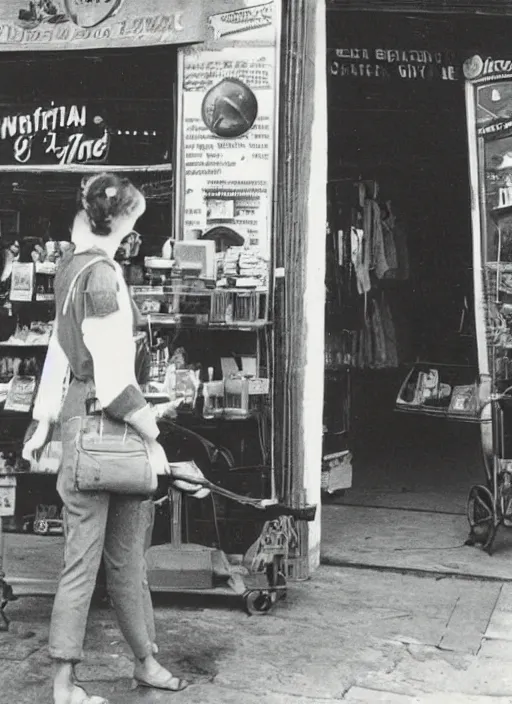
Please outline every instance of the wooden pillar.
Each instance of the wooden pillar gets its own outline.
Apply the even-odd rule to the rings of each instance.
[[[274,459],[279,471],[279,490],[281,497],[295,505],[308,501],[320,504],[320,486],[323,391],[323,365],[325,245],[326,206],[325,199],[327,158],[326,149],[325,60],[325,6],[322,0],[283,0],[281,58],[281,82],[278,169],[276,191],[276,229],[274,259],[277,273],[274,296],[275,355],[274,364]],[[314,527],[310,527],[310,551],[314,552],[313,567],[318,561],[320,533],[319,518]]]

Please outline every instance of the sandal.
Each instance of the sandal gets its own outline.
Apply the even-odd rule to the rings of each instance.
[[[73,693],[71,697],[70,704],[109,704],[109,701],[100,696],[89,696],[84,689],[75,685],[73,691]]]
[[[184,690],[189,686],[189,682],[187,680],[176,677],[170,674],[163,679],[153,678],[148,678],[144,679],[134,674],[134,681],[138,686],[168,691],[177,692]]]

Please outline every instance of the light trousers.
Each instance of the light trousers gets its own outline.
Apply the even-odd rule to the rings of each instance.
[[[153,509],[149,502],[141,497],[110,494],[106,492],[89,493],[77,491],[74,483],[71,453],[66,451],[66,442],[64,437],[63,462],[57,478],[57,488],[64,505],[63,513],[65,540],[64,565],[54,603],[50,630],[49,651],[52,658],[75,663],[82,659],[86,628],[90,605],[102,556],[104,559],[108,592],[114,606],[120,629],[136,658],[142,659],[151,654],[154,637],[154,625],[151,599],[146,576],[145,553],[153,520]],[[76,413],[77,407],[83,408],[85,384],[74,382],[70,387],[63,409],[63,421]]]

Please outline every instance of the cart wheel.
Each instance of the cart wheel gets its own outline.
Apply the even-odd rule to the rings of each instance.
[[[482,485],[476,485],[471,488],[468,499],[467,506],[467,515],[470,528],[470,536],[465,544],[472,545],[478,543],[482,544],[487,550],[490,547],[494,539],[496,531],[496,509],[493,497],[489,489]]]
[[[33,528],[33,532],[38,535],[47,535],[49,531],[49,525],[47,520],[43,519],[39,519],[34,521]]]
[[[244,597],[244,603],[246,611],[250,615],[263,615],[268,613],[272,608],[275,601],[269,593],[262,591],[249,591]]]

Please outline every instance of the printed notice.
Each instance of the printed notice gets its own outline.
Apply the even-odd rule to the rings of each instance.
[[[275,48],[248,47],[243,49],[226,48],[216,51],[190,51],[184,56],[183,152],[185,177],[185,236],[198,229],[203,234],[215,227],[230,228],[239,239],[237,243],[256,248],[268,258],[273,176],[275,84]]]

